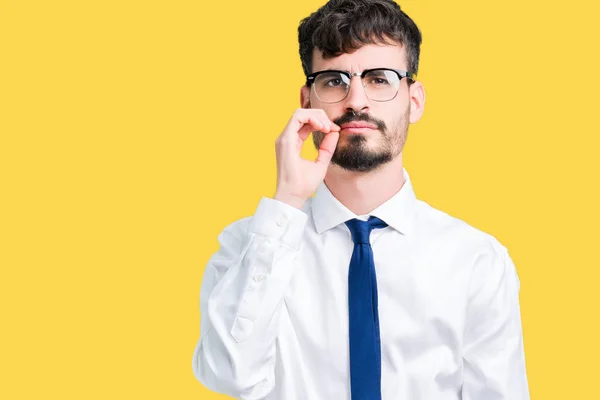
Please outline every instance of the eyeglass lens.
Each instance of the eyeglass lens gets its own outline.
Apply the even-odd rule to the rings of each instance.
[[[382,70],[374,70],[370,71],[363,76],[362,81],[366,94],[371,99],[377,101],[386,101],[390,100],[396,96],[400,83],[400,78],[394,71],[380,69]],[[343,100],[348,94],[350,87],[350,80],[348,76],[339,72],[326,72],[318,75],[315,80],[314,84],[315,92],[320,101],[325,102],[337,102]]]

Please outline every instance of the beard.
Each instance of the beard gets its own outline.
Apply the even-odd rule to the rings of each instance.
[[[362,121],[371,123],[377,126],[377,130],[373,134],[379,136],[378,145],[375,149],[369,148],[369,138],[362,134],[341,134],[331,159],[331,163],[337,165],[346,171],[365,172],[374,171],[395,158],[402,151],[407,138],[410,107],[410,102],[406,110],[388,131],[385,122],[366,114],[359,114],[347,113],[332,121],[340,126],[345,123],[356,121]],[[313,136],[313,143],[318,151],[325,135],[322,131],[314,131]]]

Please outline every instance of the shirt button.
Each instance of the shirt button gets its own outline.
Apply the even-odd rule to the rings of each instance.
[[[280,227],[286,224],[287,222],[287,217],[283,215],[279,217],[276,222],[279,227],[280,225]]]
[[[257,275],[253,277],[253,280],[256,282],[262,282],[266,280],[266,276],[261,274],[262,275]]]

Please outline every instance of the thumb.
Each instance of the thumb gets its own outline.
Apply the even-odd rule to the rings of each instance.
[[[338,141],[339,137],[339,132],[335,131],[330,131],[332,132],[327,133],[321,143],[315,163],[323,167],[327,167],[329,164]]]

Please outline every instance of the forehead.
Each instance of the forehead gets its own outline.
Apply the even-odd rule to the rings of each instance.
[[[367,44],[352,53],[346,53],[333,58],[323,59],[321,51],[315,48],[313,51],[313,59],[312,72],[331,69],[342,70],[350,72],[359,72],[366,69],[382,67],[407,70],[407,62],[404,45],[398,44],[391,45],[385,44]]]

